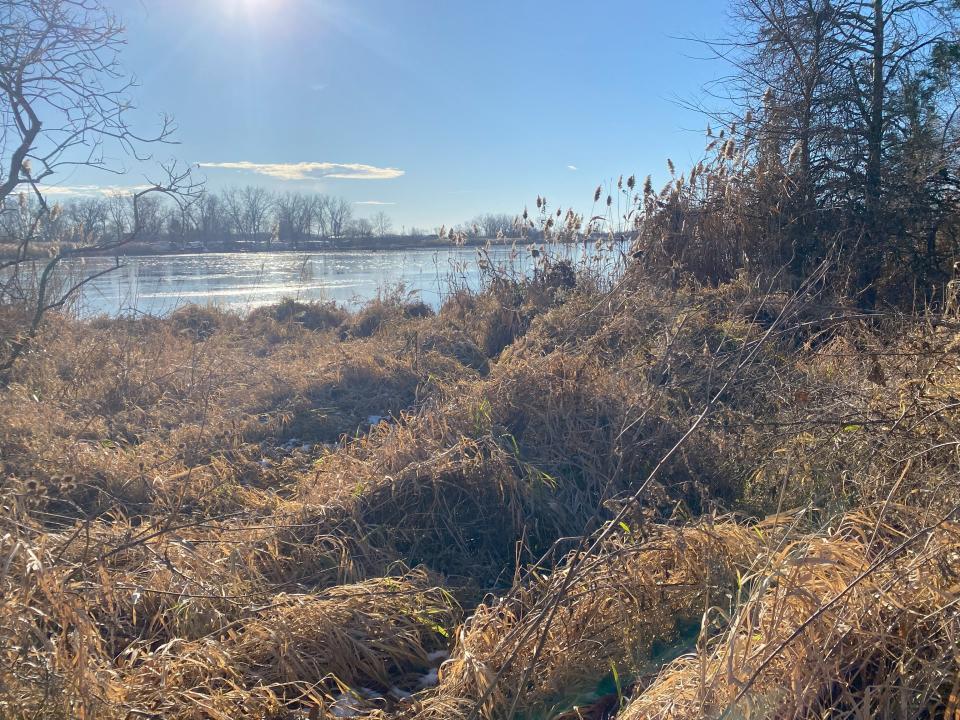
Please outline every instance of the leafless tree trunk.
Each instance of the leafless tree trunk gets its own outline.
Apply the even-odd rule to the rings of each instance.
[[[80,165],[117,173],[123,170],[111,164],[104,147],[112,144],[136,159],[147,160],[141,149],[152,143],[170,141],[173,124],[166,117],[155,135],[139,136],[126,121],[133,107],[127,95],[133,84],[121,71],[116,55],[124,42],[122,27],[100,0],[5,0],[0,6],[0,213],[20,212],[34,200],[29,223],[20,228],[13,257],[0,261],[0,272],[7,272],[3,298],[30,302],[32,307],[25,326],[4,330],[6,351],[0,359],[0,384],[8,381],[12,368],[36,336],[46,312],[63,307],[73,295],[105,270],[58,288],[55,273],[64,260],[87,253],[115,250],[137,237],[143,230],[144,208],[157,192],[185,203],[192,198],[196,188],[189,174],[172,163],[163,167],[164,177],[132,196],[132,229],[109,239],[105,234],[106,210],[103,202],[91,203],[87,209],[96,212],[80,218],[84,228],[72,246],[54,245],[46,249],[49,257],[32,286],[30,298],[8,292],[18,287],[26,264],[34,262],[33,247],[47,227],[60,221],[60,208],[48,206],[43,184],[60,171]],[[88,232],[87,223],[99,223],[98,232]],[[8,202],[16,192],[20,200]]]

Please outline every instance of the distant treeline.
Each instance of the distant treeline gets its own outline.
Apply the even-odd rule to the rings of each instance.
[[[134,206],[130,194],[73,198],[57,204],[51,212],[45,214],[36,231],[37,240],[91,246],[114,240],[121,242],[137,227],[135,241],[123,244],[123,252],[194,249],[236,250],[257,248],[298,249],[314,246],[342,246],[383,247],[421,245],[448,241],[447,232],[414,227],[397,228],[388,214],[381,210],[369,216],[356,216],[356,205],[343,198],[323,194],[277,193],[253,185],[225,189],[218,192],[204,191],[188,204],[169,202],[160,194],[144,196],[138,200],[134,223]],[[469,241],[514,235],[516,218],[505,214],[485,214],[455,227],[457,238]],[[8,202],[8,209],[21,211],[0,213],[0,240],[23,237],[22,225],[38,215],[32,200],[26,195]]]

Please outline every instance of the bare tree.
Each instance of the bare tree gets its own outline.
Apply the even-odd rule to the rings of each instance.
[[[255,237],[267,231],[267,223],[273,203],[273,199],[268,191],[261,187],[247,185],[241,192],[245,225],[250,236]]]
[[[317,197],[296,193],[286,193],[276,199],[274,206],[279,239],[292,242],[293,246],[297,247],[299,243],[309,237],[315,222],[315,215],[318,210]]]
[[[56,271],[65,259],[90,252],[115,250],[140,234],[143,200],[157,192],[181,202],[188,202],[195,189],[188,173],[169,163],[163,170],[165,176],[132,196],[132,228],[120,237],[81,238],[71,246],[52,244],[41,269],[34,270],[33,248],[51,228],[60,227],[61,209],[49,206],[41,185],[59,171],[81,166],[122,174],[124,167],[111,162],[105,148],[112,145],[140,161],[148,158],[141,152],[147,143],[169,141],[173,123],[165,116],[157,133],[144,137],[133,131],[127,120],[133,107],[127,95],[133,83],[121,70],[116,57],[124,41],[122,26],[100,0],[5,0],[0,6],[0,213],[15,212],[22,218],[11,257],[0,262],[3,279],[0,289],[0,302],[29,306],[23,326],[4,329],[0,342],[0,382],[7,382],[12,368],[35,337],[47,312],[62,307],[81,287],[108,269],[71,283],[59,283]]]
[[[130,222],[131,200],[128,194],[120,192],[114,192],[109,195],[107,201],[107,212],[111,235],[119,243],[129,230]]]
[[[392,230],[392,220],[385,212],[379,211],[374,216],[372,220],[376,235],[380,238],[384,238],[390,234]]]
[[[108,214],[108,207],[106,201],[101,198],[84,198],[67,204],[67,216],[74,234],[74,239],[88,244],[94,239],[102,237],[105,233]]]
[[[351,234],[358,238],[367,239],[372,238],[376,230],[372,221],[366,218],[359,218],[351,224],[350,228]]]
[[[119,172],[103,155],[104,143],[111,139],[137,158],[143,143],[169,139],[174,126],[166,116],[159,131],[148,138],[135,134],[126,120],[132,107],[126,94],[134,85],[118,66],[117,54],[124,41],[122,26],[99,0],[6,0],[0,7],[0,91],[3,97],[0,115],[3,131],[0,141],[3,175],[0,179],[0,200],[24,185],[33,187],[61,169],[82,165]]]
[[[220,200],[222,204],[230,232],[239,236],[247,234],[246,219],[243,197],[239,188],[233,187],[222,190],[220,194]]]
[[[342,198],[328,198],[326,204],[326,217],[329,224],[329,232],[331,237],[338,238],[344,236],[350,224],[353,214],[351,204],[346,200]]]
[[[509,235],[514,231],[515,219],[513,216],[506,214],[487,213],[476,218],[469,225],[476,226],[480,231],[483,237],[492,238],[500,234]]]

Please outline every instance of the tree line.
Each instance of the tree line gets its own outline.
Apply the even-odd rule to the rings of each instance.
[[[379,211],[368,217],[355,217],[354,206],[346,199],[329,195],[293,192],[273,193],[262,187],[250,185],[213,192],[203,189],[188,203],[174,203],[156,195],[145,197],[138,203],[136,221],[130,193],[115,193],[104,196],[76,198],[57,204],[55,212],[47,212],[28,194],[7,200],[5,211],[0,214],[0,239],[12,244],[37,215],[43,215],[37,230],[37,241],[88,245],[127,237],[136,225],[140,242],[164,241],[174,244],[228,245],[239,242],[253,242],[269,245],[278,242],[295,248],[306,242],[329,240],[364,240],[402,237],[420,239],[436,236],[437,232],[414,227],[397,230],[387,212]],[[512,215],[488,213],[452,227],[458,237],[474,240],[515,234],[516,220]]]
[[[191,242],[208,243],[227,243],[234,241],[280,242],[294,246],[310,239],[383,238],[393,234],[393,222],[385,212],[378,212],[371,217],[355,217],[353,205],[344,198],[321,194],[273,193],[259,186],[226,188],[218,193],[202,189],[187,203],[170,202],[157,195],[141,198],[135,213],[130,194],[118,193],[105,196],[75,198],[56,204],[56,212],[48,212],[28,195],[8,200],[6,211],[0,215],[0,236],[15,238],[22,235],[22,226],[38,214],[43,216],[38,239],[88,245],[113,238],[123,239],[136,227],[138,240],[146,242],[164,240],[176,244]]]

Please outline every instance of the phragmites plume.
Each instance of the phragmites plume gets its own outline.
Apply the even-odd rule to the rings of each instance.
[[[28,206],[28,195],[24,192],[20,192],[18,195],[18,206],[21,211],[25,211]]]
[[[754,117],[752,109],[748,109],[746,114],[744,118],[744,122],[745,124],[749,124],[753,121]]]
[[[644,182],[643,188],[643,192],[645,196],[651,196],[654,192],[652,184],[652,180],[651,175],[647,175]]]
[[[795,163],[799,160],[802,148],[801,142],[798,140],[793,146],[790,151],[788,158],[788,162],[791,164]]]
[[[628,189],[632,190],[631,191],[635,188],[636,184],[636,179],[635,175],[632,175],[628,178],[627,183]]]
[[[669,171],[671,175],[675,175],[675,167],[673,162],[672,159],[668,158],[667,161],[667,166]]]
[[[598,186],[595,191],[594,196],[594,202],[598,202],[601,196],[602,190],[602,186],[598,185]]]
[[[729,160],[733,159],[735,151],[735,145],[734,141],[730,138],[725,144],[722,151],[722,155],[724,159]]]
[[[708,123],[706,130],[706,137],[708,138],[712,138],[713,136],[713,131],[712,126]]]
[[[765,107],[770,107],[773,103],[774,98],[774,94],[772,88],[768,87],[765,92],[763,96],[763,102]]]
[[[50,212],[51,218],[55,221],[59,219],[63,211],[63,207],[58,203],[53,205]]]
[[[536,205],[538,209],[541,209],[543,201],[541,197],[541,196],[538,195],[536,201]]]
[[[22,160],[21,167],[22,171],[28,178],[31,177],[32,167],[31,162],[29,158]]]
[[[523,221],[527,220],[529,216],[528,210],[525,206],[522,216]]]
[[[558,219],[561,215],[561,208],[558,207],[557,211],[556,212],[556,217],[558,217]]]
[[[437,233],[439,239],[443,239],[446,238],[447,234],[447,230],[445,225],[442,225],[439,229]]]

